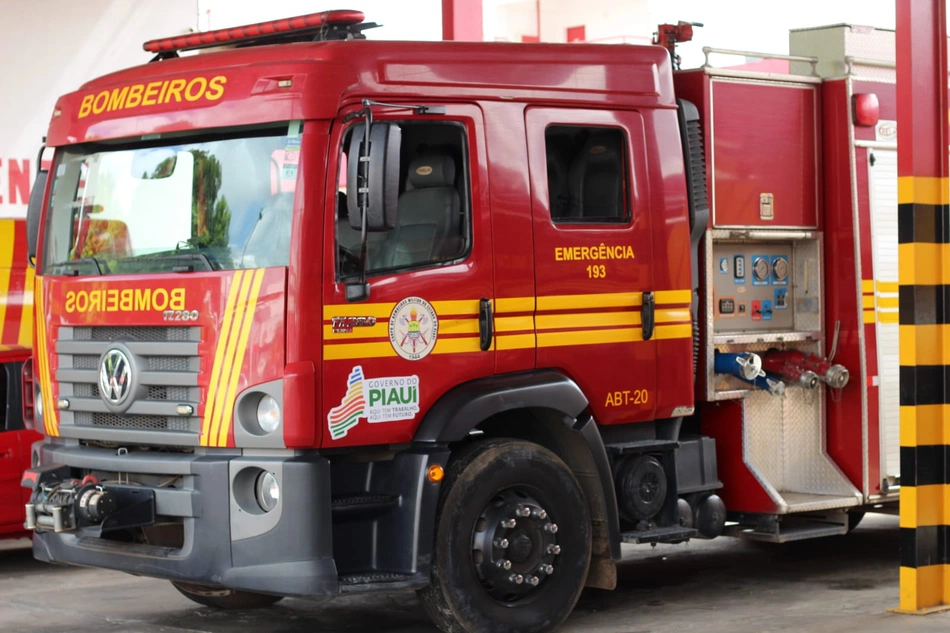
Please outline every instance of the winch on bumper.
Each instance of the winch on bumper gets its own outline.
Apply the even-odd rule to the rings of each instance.
[[[34,529],[33,549],[37,559],[56,563],[102,567],[142,575],[277,595],[318,597],[335,595],[340,591],[332,551],[329,474],[329,463],[322,457],[291,454],[243,456],[239,450],[189,454],[146,451],[127,452],[98,447],[45,443],[36,445],[41,466],[26,471],[21,484],[34,490],[27,508],[27,529]],[[139,536],[160,525],[180,526],[178,542],[157,544]],[[260,485],[266,473],[271,503],[268,511],[259,503]],[[177,482],[174,487],[141,483],[158,479]],[[117,479],[89,476],[92,472],[120,473]]]

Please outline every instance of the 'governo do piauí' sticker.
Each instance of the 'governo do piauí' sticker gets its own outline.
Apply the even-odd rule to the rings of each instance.
[[[357,425],[361,419],[366,419],[370,424],[412,419],[419,413],[419,380],[417,376],[408,376],[373,378],[364,377],[362,366],[354,366],[348,378],[348,388],[339,406],[332,408],[328,414],[328,422],[331,438],[336,440],[346,436],[349,430]]]

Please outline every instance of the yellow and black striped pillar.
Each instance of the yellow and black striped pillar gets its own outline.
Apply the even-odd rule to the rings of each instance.
[[[950,608],[950,227],[948,173],[948,108],[946,0],[897,0],[898,188],[901,490],[900,501],[900,612],[919,613]]]

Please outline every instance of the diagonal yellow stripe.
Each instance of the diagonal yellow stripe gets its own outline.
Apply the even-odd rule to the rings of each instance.
[[[35,352],[37,372],[35,379],[38,383],[41,393],[42,406],[45,414],[46,404],[45,400],[46,386],[44,379],[43,362],[45,357],[45,353],[43,343],[43,319],[37,320],[37,339],[35,343]],[[36,304],[38,313],[43,316],[42,304],[41,279],[36,277],[35,282]],[[44,414],[43,418],[44,426],[44,435],[50,436],[49,427]]]
[[[45,301],[41,279],[37,279],[36,292],[37,309],[40,316],[38,320],[39,329],[38,333],[39,353],[40,381],[43,409],[43,418],[46,435],[53,437],[58,436],[58,427],[56,419],[56,411],[53,406],[51,374],[49,364],[49,343],[47,334],[48,329],[44,307]]]
[[[227,386],[230,381],[230,376],[233,371],[234,356],[236,352],[240,329],[246,308],[247,300],[253,280],[253,272],[245,271],[238,291],[229,333],[226,341],[222,341],[225,347],[217,390],[215,408],[213,413],[211,430],[208,441],[210,446],[216,446],[224,413],[227,396]]]
[[[236,299],[241,281],[245,271],[237,271],[232,278],[221,327],[221,331],[216,343],[215,356],[208,388],[200,441],[201,446],[208,446],[212,433],[212,425],[217,405],[222,362],[226,345],[229,337]]]
[[[222,410],[222,420],[216,446],[226,446],[231,422],[233,418],[233,411],[238,383],[242,368],[250,332],[254,319],[257,302],[264,275],[266,269],[257,269],[253,276],[253,284],[250,290],[250,294],[245,306],[236,354],[231,367],[230,381],[227,388],[225,404]]]
[[[2,340],[6,319],[7,303],[9,300],[9,293],[8,293],[12,272],[11,268],[12,264],[15,236],[14,232],[15,222],[6,220],[0,220],[0,340]]]
[[[33,267],[28,267],[26,271],[21,318],[19,326],[18,343],[21,347],[30,348],[33,346],[33,324],[34,302],[34,294],[33,290],[35,273]]]

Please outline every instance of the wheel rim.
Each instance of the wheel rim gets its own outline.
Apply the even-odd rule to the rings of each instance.
[[[557,558],[561,552],[557,537],[558,525],[550,512],[527,488],[513,487],[500,491],[484,507],[475,523],[472,535],[472,563],[475,573],[489,596],[503,604],[512,605],[535,595],[545,587],[550,576],[555,573]]]

